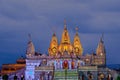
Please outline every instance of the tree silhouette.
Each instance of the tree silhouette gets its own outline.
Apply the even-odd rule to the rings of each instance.
[[[14,79],[15,80],[17,80],[17,76],[15,74]]]
[[[116,80],[120,80],[120,75],[118,75]]]
[[[2,79],[4,80],[8,80],[8,75],[6,74],[2,76]]]

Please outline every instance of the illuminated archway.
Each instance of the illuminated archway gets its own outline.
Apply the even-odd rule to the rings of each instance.
[[[68,69],[69,67],[68,68],[69,65],[67,60],[64,60],[63,65],[63,69]]]
[[[75,62],[73,60],[71,63],[71,68],[74,69],[75,67]]]

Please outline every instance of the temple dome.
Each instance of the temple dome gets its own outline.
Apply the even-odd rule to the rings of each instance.
[[[34,45],[31,39],[31,36],[28,37],[30,38],[28,43],[27,48],[26,54],[29,56],[34,56],[35,54],[35,50]]]
[[[73,50],[73,48],[70,41],[70,37],[67,29],[66,23],[64,23],[64,29],[62,34],[61,41],[59,47],[59,52],[61,52],[63,56],[63,52],[66,51],[70,54]]]
[[[81,56],[83,52],[83,50],[81,42],[79,36],[77,31],[74,37],[73,46],[74,47],[73,51],[76,55]]]

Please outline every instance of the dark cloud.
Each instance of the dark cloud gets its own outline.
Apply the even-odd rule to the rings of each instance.
[[[49,46],[49,43],[53,32],[56,32],[58,38],[61,39],[61,35],[63,28],[63,20],[66,19],[68,28],[71,38],[71,42],[72,42],[75,32],[75,27],[78,26],[81,40],[82,43],[84,48],[84,53],[88,53],[95,50],[101,34],[104,33],[106,38],[105,39],[105,43],[107,51],[108,59],[108,63],[112,62],[115,63],[120,63],[115,59],[110,56],[115,56],[120,54],[116,53],[119,52],[118,49],[120,47],[118,44],[120,40],[119,36],[120,34],[120,4],[119,6],[120,1],[118,0],[67,0],[18,0],[1,0],[0,3],[0,44],[1,42],[0,48],[1,58],[5,61],[3,53],[7,55],[8,54],[14,55],[15,54],[13,62],[16,58],[16,55],[25,55],[25,52],[28,38],[27,37],[28,33],[32,33],[32,38],[35,45],[37,51],[41,51],[42,53],[46,53]],[[108,44],[110,40],[112,44]]]

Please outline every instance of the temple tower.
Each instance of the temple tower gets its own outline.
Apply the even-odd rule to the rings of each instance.
[[[73,50],[74,54],[78,56],[82,56],[83,50],[81,42],[79,36],[78,32],[78,28],[76,28],[76,33],[74,37],[73,46],[74,49]]]
[[[71,53],[73,49],[70,41],[70,37],[67,29],[66,22],[65,20],[64,23],[64,29],[62,35],[61,41],[59,47],[59,52],[62,53],[62,56],[65,51],[68,52],[69,55]]]
[[[26,53],[27,57],[30,57],[35,55],[35,50],[34,45],[31,39],[31,35],[29,33],[29,41],[28,41]]]
[[[55,33],[54,33],[51,40],[49,49],[48,50],[50,56],[54,56],[57,55],[58,51],[58,41]]]
[[[97,49],[96,50],[96,54],[100,56],[101,54],[101,56],[105,54],[106,53],[104,43],[103,38],[103,34],[102,37],[101,37],[99,42],[98,45]]]
[[[99,42],[98,45],[97,49],[96,50],[96,55],[100,58],[98,59],[99,63],[99,64],[104,65],[106,64],[106,53],[103,39],[103,34],[102,37],[101,37]]]

